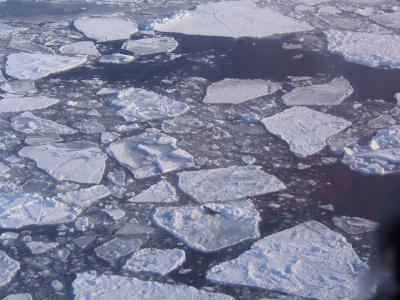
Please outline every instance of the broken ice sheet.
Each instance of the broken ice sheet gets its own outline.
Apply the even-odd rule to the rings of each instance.
[[[341,229],[347,233],[350,234],[355,235],[364,233],[376,230],[378,226],[378,223],[365,219],[357,217],[354,217],[342,216],[340,217],[335,217],[332,219],[335,226]]]
[[[204,202],[231,201],[253,196],[276,192],[286,188],[285,184],[274,176],[266,173],[255,166],[233,166],[224,168],[182,172],[178,174],[179,179],[178,186],[182,191],[199,202]]]
[[[95,250],[96,255],[106,261],[112,262],[120,258],[128,255],[136,251],[141,247],[142,243],[141,239],[114,238],[98,247]]]
[[[8,25],[2,22],[0,22],[0,39],[4,39],[8,38],[11,34],[15,34],[22,31],[27,30],[27,28],[21,27],[17,27]]]
[[[238,258],[216,265],[207,272],[207,279],[222,284],[233,284],[257,287],[283,293],[307,298],[332,300],[341,299],[354,299],[357,295],[358,289],[357,282],[360,276],[367,270],[367,266],[363,263],[354,251],[352,247],[341,234],[335,232],[315,221],[310,221],[268,236],[252,245],[251,249],[242,254]]]
[[[18,261],[15,260],[8,256],[5,252],[0,250],[0,271],[1,269],[0,276],[0,287],[2,287],[6,285],[11,282],[11,281],[20,269],[20,265]]]
[[[142,203],[169,203],[178,201],[175,189],[165,180],[161,180],[161,181],[153,185],[146,190],[128,200],[129,202]]]
[[[174,51],[179,45],[177,41],[172,37],[156,37],[152,38],[145,38],[136,40],[132,40],[128,41],[123,44],[122,49],[130,52],[137,56],[151,55],[161,53],[166,53]]]
[[[292,152],[299,157],[306,157],[314,154],[323,149],[326,145],[326,139],[336,134],[350,126],[352,123],[342,118],[323,113],[304,107],[292,107],[282,112],[262,120],[262,122],[268,131],[286,141],[289,145]]]
[[[152,218],[156,224],[192,248],[202,252],[213,252],[236,244],[249,239],[257,239],[260,235],[258,227],[260,219],[260,215],[254,206],[250,201],[238,201],[240,202],[220,203],[208,203],[207,205],[199,206],[165,207],[158,207]]]
[[[7,113],[20,112],[36,110],[43,109],[58,103],[59,99],[50,98],[45,96],[36,96],[34,97],[7,97],[1,100],[0,101],[0,113]]]
[[[207,92],[205,98],[203,99],[203,103],[212,104],[239,104],[259,97],[268,95],[276,92],[281,89],[281,86],[275,82],[262,80],[252,80],[230,79],[228,78],[221,81],[212,84],[207,88]]]
[[[282,98],[285,104],[289,106],[302,105],[316,105],[320,106],[329,105],[338,105],[353,93],[353,89],[349,82],[342,77],[334,79],[328,83],[324,84],[314,85],[302,87],[298,87],[294,89],[290,92],[284,95]]]
[[[95,45],[92,41],[81,41],[83,42],[78,42],[62,46],[59,49],[60,53],[64,54],[77,55],[86,55],[90,56],[97,57],[101,55]]]

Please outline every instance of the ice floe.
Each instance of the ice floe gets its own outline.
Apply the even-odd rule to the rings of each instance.
[[[239,104],[249,100],[268,95],[276,92],[281,89],[281,86],[275,82],[262,80],[252,80],[230,79],[228,78],[221,81],[212,84],[207,88],[207,92],[205,97],[203,100],[204,103],[213,104]]]
[[[97,57],[101,55],[100,53],[93,42],[89,41],[81,41],[83,42],[78,42],[62,46],[59,49],[60,53],[64,54],[77,55],[86,55],[90,56]]]
[[[353,93],[353,89],[351,85],[347,80],[342,77],[334,79],[328,83],[324,84],[314,85],[302,87],[298,87],[294,89],[290,92],[284,95],[282,98],[285,104],[289,106],[304,105],[315,105],[319,106],[330,105],[337,105],[344,101],[348,97]]]
[[[15,260],[8,256],[5,252],[0,250],[0,271],[1,269],[0,276],[0,287],[2,287],[6,285],[11,282],[11,281],[20,269],[20,265],[18,261]]]
[[[378,226],[378,223],[365,219],[357,217],[354,217],[342,216],[340,217],[335,217],[332,219],[335,226],[341,229],[347,233],[350,234],[355,235],[364,233],[376,230]]]
[[[26,293],[23,293],[19,294],[11,294],[4,298],[3,300],[31,300],[33,299],[30,294]]]
[[[262,122],[268,131],[286,141],[289,145],[292,152],[299,157],[305,157],[316,153],[323,149],[326,145],[326,139],[336,134],[350,126],[351,122],[339,117],[337,117],[323,113],[304,107],[292,107],[282,112],[262,120]]]
[[[142,243],[141,239],[136,238],[132,239],[128,239],[122,238],[117,237],[103,244],[95,249],[96,255],[106,261],[113,262],[118,259],[127,255],[131,254],[136,251],[141,247]]]
[[[105,55],[101,56],[99,60],[100,63],[109,64],[127,64],[133,62],[135,59],[135,57],[130,55],[127,55],[119,53],[112,53],[114,54]]]
[[[258,227],[260,216],[253,204],[249,201],[238,201],[240,202],[218,203],[209,203],[202,206],[162,207],[157,208],[153,218],[154,222],[159,226],[192,248],[202,252],[213,252],[236,244],[246,240],[259,238],[260,235]]]
[[[387,27],[395,29],[400,29],[400,13],[398,12],[393,12],[391,13],[384,13],[375,15],[370,17],[372,20],[381,25]]]
[[[175,32],[190,35],[219,36],[223,36],[236,38],[245,37],[253,37],[258,38],[270,36],[276,34],[282,34],[312,30],[314,28],[305,22],[299,21],[281,14],[268,7],[256,7],[253,2],[245,0],[239,1],[225,1],[198,5],[194,11],[188,11],[163,20],[158,20],[153,23],[154,30],[165,32]]]
[[[136,40],[132,40],[128,41],[123,44],[122,49],[130,52],[137,56],[151,55],[161,53],[166,53],[174,51],[179,45],[177,41],[172,37],[156,37],[152,38],[145,38]]]
[[[107,155],[102,152],[93,142],[81,142],[59,143],[35,146],[25,146],[19,151],[19,155],[34,160],[37,164],[37,166],[45,171],[51,176],[58,180],[74,181],[80,183],[97,184],[101,181],[104,172]]]
[[[144,203],[169,203],[178,201],[176,193],[174,187],[165,180],[161,180],[161,181],[153,185],[146,190],[128,200],[129,202]]]
[[[55,242],[46,243],[44,242],[31,241],[26,244],[27,246],[34,255],[46,253],[46,252],[51,250],[59,246],[59,243]]]
[[[145,132],[141,135],[120,139],[113,143],[107,148],[110,154],[122,164],[129,169],[136,178],[144,178],[156,175],[170,172],[194,166],[193,156],[184,150],[180,149],[176,146],[177,140],[174,138],[166,135],[157,130]]]
[[[233,260],[214,266],[207,274],[207,279],[218,283],[251,286],[312,299],[354,299],[358,293],[357,280],[366,271],[367,267],[359,258],[344,237],[315,221],[311,221],[296,226],[287,230],[270,235],[252,245],[251,249]]]
[[[179,179],[178,186],[182,191],[196,200],[196,201],[205,203],[210,202],[227,201],[231,201],[253,196],[276,192],[285,189],[286,185],[274,176],[266,173],[256,166],[232,166],[224,168],[182,172],[178,174]]]
[[[35,85],[33,81],[19,80],[15,81],[11,81],[3,83],[0,87],[0,89],[10,94],[25,96],[33,95],[38,92],[37,91],[35,87]]]
[[[84,33],[86,37],[96,40],[98,42],[105,42],[121,40],[128,40],[132,34],[138,33],[138,28],[136,23],[126,18],[118,17],[85,17],[74,21],[75,28]]]
[[[0,22],[0,39],[4,39],[8,38],[11,34],[15,34],[22,31],[27,30],[27,28],[23,27],[17,27],[8,25],[2,22]]]
[[[87,62],[87,57],[85,56],[76,57],[37,53],[13,53],[7,56],[6,66],[5,69],[7,74],[12,77],[23,80],[37,80],[53,74],[63,72],[80,66]]]
[[[96,202],[107,197],[111,194],[108,188],[102,185],[97,185],[87,188],[83,188],[76,191],[70,191],[63,194],[58,194],[55,199],[69,206],[76,207],[85,208],[90,206]]]
[[[36,96],[34,97],[7,97],[1,100],[0,101],[0,113],[11,113],[29,111],[43,109],[49,107],[58,103],[60,99],[51,98],[44,96]]]

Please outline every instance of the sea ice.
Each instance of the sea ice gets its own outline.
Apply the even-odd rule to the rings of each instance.
[[[285,104],[289,106],[304,105],[316,105],[320,106],[329,105],[338,105],[353,93],[353,89],[349,82],[342,77],[334,79],[328,83],[324,84],[314,85],[302,87],[298,87],[294,89],[290,92],[284,95],[282,98]]]
[[[281,86],[275,82],[262,80],[252,80],[230,79],[228,78],[221,81],[212,84],[207,88],[207,92],[205,97],[202,103],[213,104],[239,104],[259,97],[268,95],[276,92],[281,89]]]
[[[164,276],[178,268],[185,262],[186,258],[185,252],[180,249],[166,249],[146,248],[140,250],[133,254],[131,258],[127,260],[127,261],[123,267],[124,270],[135,273],[147,272],[157,274]]]
[[[10,94],[12,94],[24,96],[34,95],[37,91],[35,87],[34,81],[18,80],[16,81],[11,81],[3,83],[0,87],[0,89]]]
[[[351,122],[339,117],[337,117],[323,113],[304,107],[293,107],[267,118],[263,118],[262,122],[268,131],[286,141],[289,145],[292,152],[299,157],[306,157],[314,154],[323,149],[326,145],[326,139],[336,134],[350,126]]]
[[[128,40],[132,34],[138,33],[138,28],[136,23],[126,18],[118,17],[85,17],[74,21],[74,26],[80,31],[85,34],[88,38],[96,40],[98,42],[105,42],[121,40]]]
[[[145,132],[141,135],[120,139],[113,143],[107,148],[110,154],[123,165],[129,169],[136,178],[145,178],[160,174],[166,173],[194,166],[194,163],[192,155],[176,146],[177,139],[166,135],[157,130]]]
[[[46,243],[44,242],[31,241],[26,244],[27,246],[34,255],[46,253],[46,252],[59,246],[59,243],[55,242]]]
[[[258,227],[260,219],[260,215],[254,206],[250,201],[238,201],[240,202],[220,203],[209,203],[205,205],[199,206],[167,207],[160,207],[156,209],[153,219],[156,224],[192,248],[202,252],[213,252],[236,244],[246,240],[259,238],[260,235]]]
[[[56,99],[43,96],[36,96],[34,97],[8,97],[0,100],[0,113],[12,113],[19,112],[36,110],[43,109],[58,103],[60,100]]]
[[[75,57],[36,53],[13,53],[7,56],[6,66],[5,70],[8,75],[21,80],[37,80],[48,76],[52,74],[63,72],[77,67],[83,65],[87,60],[86,56]]]
[[[92,41],[81,41],[83,42],[78,42],[66,45],[63,46],[59,48],[60,53],[64,54],[77,55],[86,55],[95,57],[99,57],[101,55],[95,45]]]
[[[142,244],[141,240],[136,238],[134,239],[129,239],[115,238],[103,244],[95,249],[96,255],[106,261],[112,262],[124,256],[126,256],[136,251],[140,248]]]
[[[242,254],[237,258],[215,266],[207,272],[207,279],[219,283],[252,286],[311,299],[354,299],[357,294],[357,280],[367,269],[366,265],[361,261],[344,237],[315,221],[310,221],[268,236],[252,245],[250,250]]]
[[[11,281],[20,269],[20,265],[19,262],[9,257],[5,252],[0,250],[0,271],[1,269],[0,276],[0,287],[2,287],[6,285],[11,282]]]
[[[0,162],[0,176],[3,176],[11,169],[5,165],[4,164]]]
[[[205,203],[209,202],[226,201],[231,201],[253,196],[276,192],[287,188],[281,181],[274,176],[266,173],[255,166],[233,166],[224,168],[182,172],[178,174],[179,180],[178,185],[181,190],[199,202]]]
[[[190,108],[186,104],[169,98],[150,91],[139,88],[130,88],[119,92],[117,98],[112,101],[112,104],[119,109],[117,113],[127,121],[132,122],[143,122],[153,120],[171,118],[185,113]]]
[[[176,193],[174,187],[165,180],[161,180],[146,190],[128,200],[129,202],[142,203],[169,203],[178,201]]]
[[[128,41],[123,44],[122,49],[130,52],[137,56],[151,55],[161,53],[166,53],[174,51],[179,45],[177,41],[172,37],[156,37],[152,38],[145,38],[136,40],[132,40]]]
[[[0,39],[7,39],[11,34],[15,34],[22,31],[27,30],[27,28],[21,27],[17,27],[8,25],[2,22],[0,22]]]
[[[88,207],[98,201],[107,197],[111,194],[109,189],[102,185],[96,185],[94,186],[80,189],[76,191],[71,191],[64,194],[58,194],[55,199],[69,206],[84,208]]]
[[[108,300],[112,299],[117,300],[127,299],[134,300],[153,300],[157,299],[170,300],[182,299],[189,300],[233,300],[233,298],[227,295],[199,290],[189,286],[181,285],[173,285],[151,281],[144,281],[134,278],[112,275],[93,275],[89,273],[79,273],[72,284],[75,296],[75,300]]]
[[[155,30],[163,32],[174,32],[192,35],[217,36],[223,36],[236,38],[245,37],[253,37],[258,38],[270,36],[276,34],[284,34],[311,30],[314,28],[308,24],[283,15],[267,7],[260,8],[255,6],[253,2],[245,0],[239,1],[225,1],[198,5],[194,11],[189,11],[178,14],[174,17],[156,21],[152,24]]]
[[[45,171],[51,176],[58,180],[74,181],[79,183],[98,184],[102,179],[105,168],[105,164],[107,157],[94,143],[81,141],[82,142],[59,143],[35,146],[25,146],[19,151],[19,155],[34,160],[37,164],[37,166]]]
[[[375,15],[371,17],[370,18],[377,23],[383,26],[395,29],[400,29],[400,13],[398,12],[393,12],[391,13],[384,13]]]
[[[135,57],[130,55],[127,55],[119,53],[112,53],[114,54],[105,55],[101,56],[99,60],[100,63],[111,64],[125,64],[133,62],[135,59]]]
[[[372,231],[376,230],[378,226],[378,223],[365,219],[357,217],[354,217],[343,216],[339,217],[335,217],[332,219],[335,226],[341,229],[347,233],[350,234],[354,235],[361,234]]]
[[[33,299],[30,294],[24,293],[20,293],[22,294],[11,294],[4,298],[3,300],[31,300]]]

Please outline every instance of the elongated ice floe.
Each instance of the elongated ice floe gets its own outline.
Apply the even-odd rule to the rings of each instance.
[[[97,184],[101,181],[104,172],[107,156],[96,146],[98,145],[88,142],[72,142],[68,143],[59,143],[35,146],[24,146],[19,152],[20,156],[34,160],[39,168],[41,168],[51,176],[58,180],[72,181],[80,183]]]
[[[258,38],[270,36],[276,34],[282,34],[312,30],[312,26],[308,24],[283,15],[267,7],[260,8],[250,1],[244,0],[239,1],[227,1],[198,5],[194,11],[188,11],[179,14],[168,19],[158,20],[153,23],[154,30],[164,32],[175,32],[190,35],[221,36],[237,38],[244,37],[253,37]]]
[[[187,104],[177,101],[150,91],[139,88],[131,88],[119,92],[117,98],[112,101],[112,105],[120,109],[116,112],[127,121],[132,122],[141,122],[153,120],[171,118],[185,113],[189,108]]]
[[[0,276],[0,287],[2,287],[10,283],[19,270],[20,266],[19,262],[15,260],[8,256],[5,252],[0,250],[0,271],[1,269]]]
[[[239,104],[247,101],[253,99],[263,96],[271,94],[281,89],[281,86],[277,83],[271,81],[259,80],[252,80],[230,79],[228,78],[221,81],[212,84],[207,88],[207,92],[205,97],[203,100],[204,103],[213,104]]]
[[[185,262],[186,258],[185,252],[180,249],[166,249],[146,248],[140,250],[133,254],[131,258],[127,260],[127,261],[123,267],[124,270],[135,273],[140,273],[145,272],[149,273],[158,274],[164,276],[178,268]]]
[[[78,42],[62,46],[59,49],[60,53],[64,54],[77,55],[86,55],[90,56],[97,57],[101,55],[94,43],[91,41],[81,41],[83,42]]]
[[[396,35],[377,33],[354,32],[346,31],[337,31],[331,30],[324,32],[327,38],[329,51],[342,55],[346,61],[352,62],[372,67],[379,67],[400,68],[400,36]]]
[[[13,53],[7,56],[6,66],[5,69],[7,74],[12,77],[23,80],[37,80],[48,76],[54,74],[66,71],[80,66],[87,62],[87,57],[85,56],[76,57],[47,54],[37,53]]]
[[[159,226],[192,248],[202,252],[213,252],[236,244],[246,240],[259,238],[260,235],[258,227],[260,219],[260,215],[254,206],[250,201],[238,201],[240,202],[218,203],[209,203],[202,206],[164,207],[157,208],[153,218],[154,222]]]
[[[157,130],[152,130],[139,135],[118,140],[110,145],[107,149],[109,153],[123,165],[129,169],[136,178],[145,178],[160,174],[166,173],[194,166],[193,156],[189,153],[181,149],[176,146],[177,140],[174,138],[164,134]]]
[[[130,52],[137,56],[151,55],[161,53],[166,53],[174,51],[179,45],[177,41],[172,37],[156,37],[152,38],[145,38],[136,40],[132,40],[128,41],[123,44],[122,49]]]
[[[251,286],[307,298],[332,300],[341,299],[354,299],[358,292],[357,279],[367,270],[367,266],[363,263],[343,236],[315,221],[309,221],[284,231],[273,234],[253,244],[250,250],[242,254],[237,258],[215,266],[208,271],[207,279],[217,283]]]
[[[230,201],[241,199],[247,197],[261,195],[276,192],[285,189],[286,185],[274,176],[266,173],[255,166],[233,166],[224,168],[182,172],[178,174],[179,179],[178,186],[182,191],[196,200],[196,201],[205,203],[209,202]]]
[[[286,141],[289,145],[292,152],[299,157],[304,157],[315,154],[324,148],[327,144],[326,139],[336,134],[350,126],[351,122],[339,117],[337,117],[323,113],[304,107],[292,107],[282,112],[262,120],[262,122],[268,131]]]
[[[127,55],[119,53],[114,53],[112,54],[104,55],[100,57],[99,61],[100,63],[109,64],[127,64],[133,62],[135,59],[135,57],[130,55]]]
[[[33,299],[31,295],[27,293],[23,293],[19,294],[11,294],[4,298],[3,300],[31,300]]]
[[[189,286],[181,285],[173,285],[151,281],[144,281],[134,278],[112,275],[95,275],[87,273],[79,273],[72,284],[75,296],[74,300],[102,300],[119,299],[142,300],[153,300],[157,299],[170,300],[182,299],[189,300],[195,300],[199,299],[206,300],[233,300],[233,298],[227,295],[199,290]]]
[[[341,229],[347,233],[357,235],[355,234],[360,234],[376,230],[378,226],[378,223],[365,219],[357,217],[354,217],[342,216],[340,217],[335,217],[332,219],[335,226]]]
[[[106,261],[113,262],[118,259],[125,256],[131,254],[136,251],[140,248],[142,244],[142,240],[138,238],[132,238],[134,239],[126,238],[121,238],[118,237],[106,242],[95,249],[96,255]]]
[[[128,200],[129,202],[144,203],[169,203],[178,201],[176,193],[174,187],[165,180],[161,180],[161,181],[153,185],[146,190]]]
[[[319,106],[330,105],[337,105],[344,101],[348,97],[353,93],[353,89],[349,81],[341,77],[334,79],[328,83],[324,84],[314,85],[302,87],[298,87],[294,89],[290,92],[284,95],[282,98],[285,104],[289,106],[304,105],[315,105]]]
[[[0,100],[0,113],[11,113],[29,111],[37,110],[46,108],[56,104],[59,102],[59,99],[51,98],[44,96],[36,96],[34,97],[8,97]]]
[[[59,246],[59,243],[55,242],[46,243],[44,242],[31,241],[31,242],[26,243],[26,245],[30,250],[32,254],[36,255],[45,253]]]
[[[120,40],[128,40],[132,34],[135,34],[138,30],[137,24],[131,20],[127,18],[117,17],[85,17],[74,21],[75,28],[84,33],[86,37],[96,40],[98,42],[106,42]]]

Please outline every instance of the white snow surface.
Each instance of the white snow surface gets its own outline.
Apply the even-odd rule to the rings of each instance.
[[[335,217],[332,219],[335,226],[341,229],[346,232],[346,233],[355,235],[360,234],[376,230],[378,226],[378,223],[365,219],[357,217],[339,216],[341,217]]]
[[[35,96],[33,97],[7,97],[1,100],[0,101],[0,113],[11,113],[29,111],[43,109],[56,104],[59,102],[59,99],[51,98],[44,96]]]
[[[86,55],[95,57],[99,57],[101,55],[95,45],[92,41],[81,41],[83,42],[78,42],[61,46],[59,49],[60,53],[64,54],[77,55]]]
[[[151,38],[145,38],[136,40],[132,40],[128,41],[123,44],[122,49],[130,52],[137,56],[151,55],[161,53],[168,53],[174,51],[179,45],[177,41],[172,37],[155,37]]]
[[[0,250],[0,271],[1,269],[0,276],[0,287],[2,287],[10,283],[19,270],[20,266],[19,262],[15,260],[8,256],[5,252]]]
[[[170,203],[178,201],[176,193],[174,187],[165,180],[162,180],[157,183],[151,186],[146,190],[128,200],[129,202],[142,203]]]

